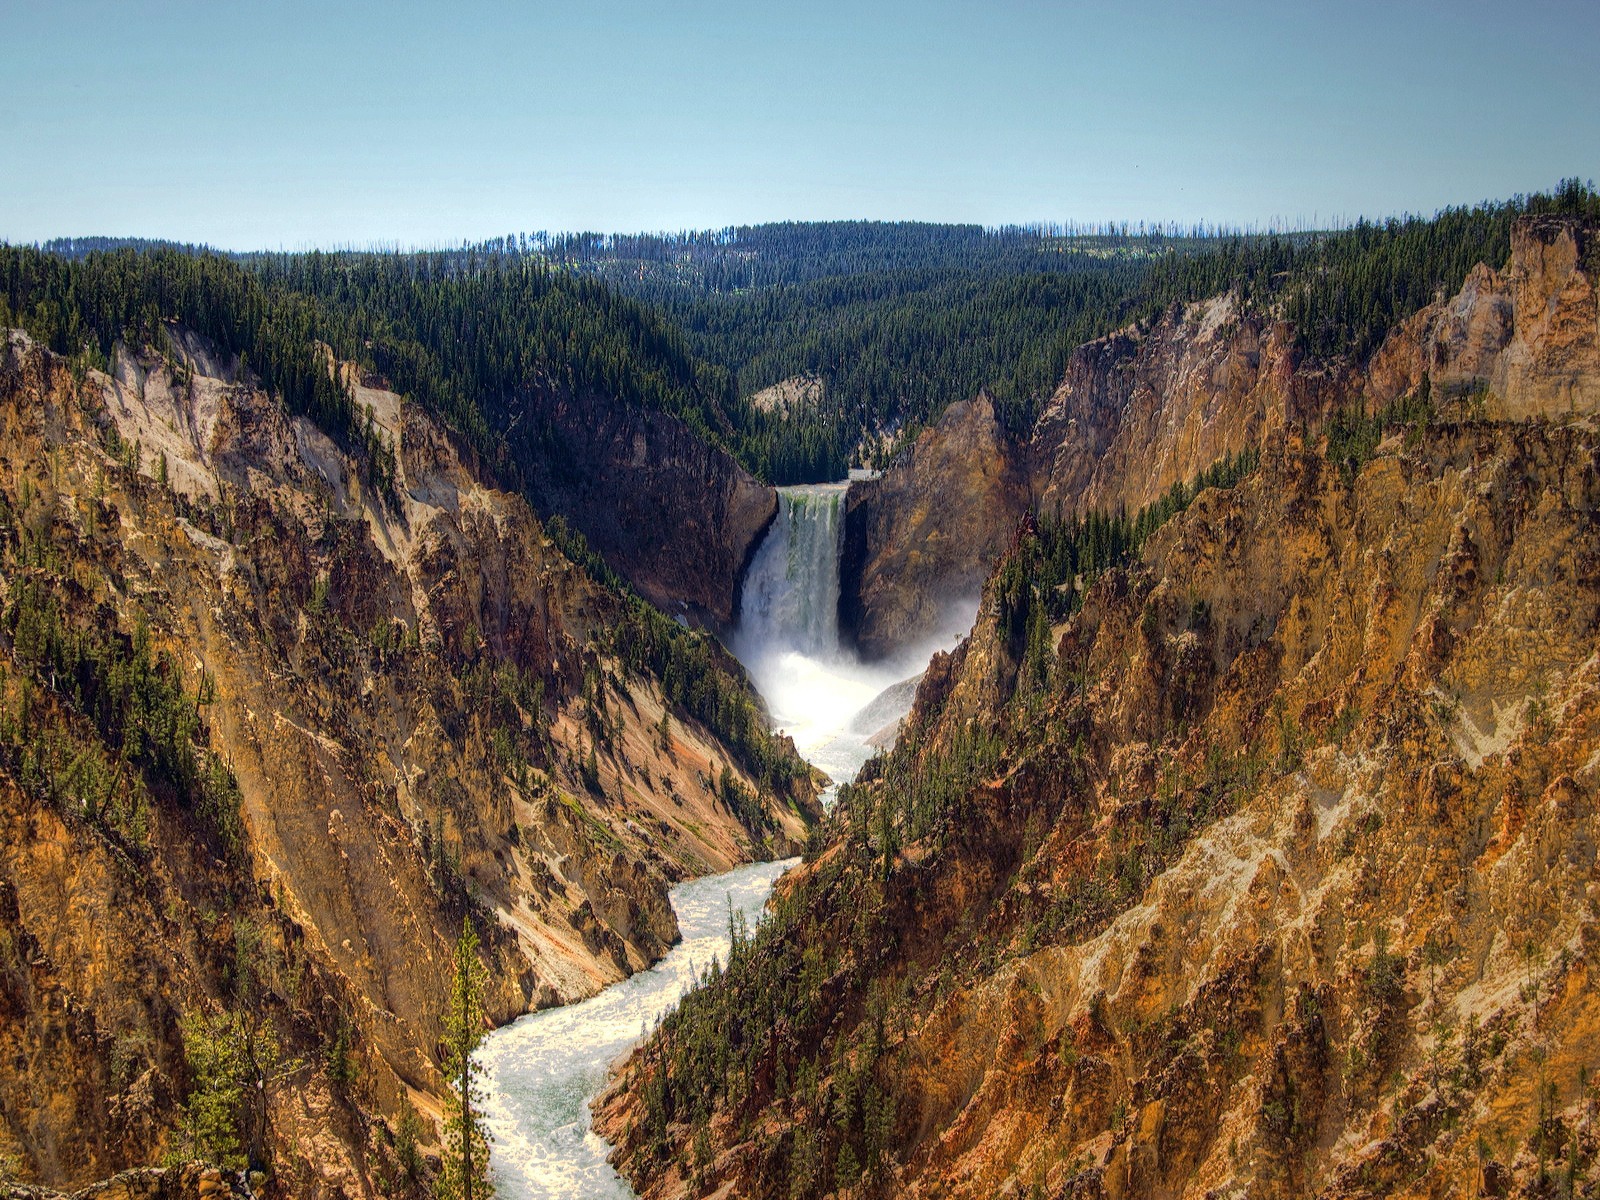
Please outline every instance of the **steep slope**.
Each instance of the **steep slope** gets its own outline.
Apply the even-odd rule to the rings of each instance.
[[[168,322],[196,331],[231,361],[243,357],[294,414],[310,417],[342,447],[355,453],[370,481],[386,486],[393,472],[392,455],[360,409],[321,367],[325,348],[381,377],[454,435],[478,477],[525,494],[543,517],[560,517],[584,533],[617,572],[670,613],[721,628],[733,619],[742,567],[777,505],[772,490],[756,481],[727,451],[741,436],[721,377],[689,353],[669,323],[603,285],[535,262],[491,254],[319,252],[233,256],[170,247],[100,248],[66,258],[29,248],[0,245],[0,326],[19,324],[57,352],[105,367],[116,342],[164,346]]]
[[[991,398],[984,395],[952,405],[881,477],[852,484],[847,495],[841,574],[840,620],[863,657],[879,659],[938,630],[956,607],[968,612],[993,563],[1008,541],[1027,502],[1026,481],[1017,465],[1018,451],[999,424]]]
[[[1026,511],[1066,520],[1093,512],[1135,512],[1222,459],[1260,448],[1268,436],[1290,428],[1318,428],[1351,384],[1349,369],[1321,366],[1302,368],[1290,326],[1243,311],[1236,297],[1225,296],[1171,309],[1147,326],[1135,325],[1078,348],[1026,441],[1006,438],[974,425],[972,413],[988,411],[984,398],[954,408],[886,472],[881,483],[851,496],[852,528],[862,552],[845,562],[843,615],[863,653],[876,658],[894,638],[924,637],[936,626],[921,597],[973,591],[973,582],[987,577]],[[934,546],[922,546],[929,523],[941,530]]]
[[[1030,441],[1032,490],[1040,511],[1057,517],[1122,508],[1133,512],[1220,459],[1260,445],[1285,428],[1314,433],[1353,396],[1372,414],[1429,384],[1427,398],[1438,405],[1468,400],[1473,414],[1510,421],[1600,410],[1600,368],[1593,280],[1581,265],[1592,239],[1579,222],[1557,217],[1526,217],[1512,226],[1510,258],[1502,272],[1480,263],[1457,296],[1428,305],[1392,332],[1372,361],[1359,371],[1347,362],[1308,363],[1296,349],[1293,327],[1243,310],[1236,296],[1220,297],[1173,311],[1147,331],[1128,330],[1084,347],[1074,354],[1067,376],[1041,414]]]
[[[478,928],[491,967],[493,1019],[585,995],[655,959],[676,936],[667,884],[795,845],[815,810],[809,778],[789,747],[770,738],[736,668],[706,640],[599,586],[552,544],[523,500],[483,486],[438,427],[412,405],[342,367],[354,399],[395,457],[393,485],[385,489],[308,419],[291,416],[205,341],[169,326],[165,356],[117,354],[111,376],[69,365],[12,331],[0,366],[4,723],[0,760],[0,1045],[27,1069],[0,1075],[0,1158],[24,1179],[71,1186],[174,1150],[250,1160],[292,1195],[365,1194],[424,1186],[410,1111],[436,1109],[438,1020],[454,937],[465,917]],[[207,1088],[206,1046],[244,1047],[254,1064],[238,1107],[239,1147],[194,1122],[192,1100]]]
[[[1549,216],[1525,218],[1513,225],[1511,258],[1502,272],[1478,265],[1457,297],[1422,310],[1386,341],[1370,370],[1367,392],[1370,404],[1386,404],[1419,387],[1426,378],[1434,395],[1465,399],[1475,412],[1494,420],[1557,419],[1600,410],[1600,346],[1596,338],[1598,253],[1596,230],[1572,220]]]
[[[1290,326],[1242,311],[1236,297],[1226,296],[1175,309],[1147,329],[1131,328],[1081,348],[1074,354],[1063,382],[1042,410],[1029,446],[1031,489],[1041,512],[1063,518],[1092,511],[1137,510],[1220,459],[1262,445],[1267,437],[1292,426],[1320,425],[1334,397],[1346,393],[1348,382],[1335,367],[1301,371]]]
[[[1314,438],[1340,410],[1374,414],[1408,396],[1442,409],[1453,403],[1498,420],[1592,412],[1599,406],[1592,271],[1582,269],[1592,241],[1579,221],[1547,216],[1519,218],[1512,226],[1509,260],[1501,271],[1479,264],[1456,296],[1427,305],[1397,328],[1368,363],[1307,359],[1291,325],[1235,293],[1169,308],[1162,316],[1089,343],[1073,352],[1060,385],[1043,407],[1025,445],[1004,447],[998,463],[993,440],[979,436],[941,439],[943,454],[896,463],[893,485],[861,498],[865,526],[913,536],[935,496],[946,509],[963,506],[972,480],[1010,475],[1023,481],[1009,508],[986,496],[985,536],[951,537],[914,572],[877,549],[847,563],[845,594],[858,599],[844,610],[865,653],[876,654],[882,628],[925,635],[933,626],[915,615],[920,594],[987,573],[1005,542],[991,531],[1029,509],[1052,518],[1078,518],[1093,511],[1134,513],[1224,458],[1255,450],[1288,429]]]
[[[723,631],[735,623],[743,572],[778,509],[776,491],[755,479],[724,451],[708,443],[672,414],[644,411],[595,394],[581,398],[551,390],[530,400],[527,422],[540,432],[538,451],[527,454],[523,476],[529,495],[543,513],[560,514],[582,532],[612,567],[662,610]]]
[[[1600,1014],[1591,977],[1600,943],[1600,775],[1600,447],[1588,361],[1599,335],[1585,253],[1592,233],[1573,224],[1527,222],[1506,273],[1475,272],[1468,293],[1397,330],[1365,376],[1327,382],[1328,434],[1307,445],[1300,420],[1274,422],[1259,386],[1230,386],[1236,407],[1207,414],[1194,389],[1152,387],[1145,433],[1120,440],[1129,476],[1099,475],[1100,502],[1141,503],[1204,456],[1233,447],[1223,431],[1259,428],[1260,467],[1233,488],[1204,490],[1123,568],[1059,579],[1062,543],[1095,534],[1072,523],[1023,528],[989,583],[974,636],[930,668],[901,744],[840,799],[826,849],[791,879],[764,929],[635,1056],[597,1116],[643,1194],[994,1196],[1548,1195],[1600,1184],[1593,1065],[1600,1056]],[[1386,422],[1349,416],[1362,399],[1394,405]],[[1457,337],[1486,323],[1485,306],[1505,319],[1491,338]],[[1130,348],[1133,375],[1166,369]],[[1475,368],[1450,346],[1491,346]],[[1078,597],[1057,624],[1058,585]],[[1397,388],[1392,363],[1421,365]],[[1143,353],[1175,362],[1159,337]],[[1131,392],[1123,419],[1143,419]]]

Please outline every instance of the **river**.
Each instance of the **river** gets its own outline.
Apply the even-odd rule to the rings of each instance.
[[[589,1129],[589,1101],[603,1088],[608,1067],[664,1014],[716,957],[727,957],[729,905],[755,925],[775,881],[795,860],[785,862],[757,864],[678,885],[670,892],[683,938],[657,965],[578,1003],[529,1015],[488,1036],[479,1057],[485,1068],[486,1114],[495,1139],[491,1166],[501,1200],[630,1200],[635,1194],[605,1161],[610,1148]],[[851,780],[874,751],[873,740],[908,710],[914,689],[910,684],[936,649],[955,640],[951,629],[888,664],[862,665],[841,642],[837,623],[844,483],[780,489],[780,510],[752,562],[743,588],[741,625],[729,641],[772,712],[774,723],[793,738],[800,754],[838,782]]]
[[[760,918],[774,881],[797,860],[747,865],[727,873],[679,884],[670,891],[683,939],[653,967],[607,988],[589,1000],[531,1014],[488,1036],[478,1058],[485,1069],[486,1116],[495,1140],[492,1152],[493,1177],[501,1200],[627,1200],[635,1195],[605,1160],[609,1148],[589,1127],[589,1102],[603,1087],[609,1065],[640,1038],[675,1003],[715,957],[727,960],[730,905],[753,926]]]

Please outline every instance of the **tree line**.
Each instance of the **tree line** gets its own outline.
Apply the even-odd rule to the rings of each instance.
[[[1175,305],[1234,291],[1245,305],[1279,313],[1294,323],[1300,352],[1320,358],[1367,356],[1392,326],[1436,298],[1458,290],[1473,264],[1503,265],[1508,255],[1510,223],[1522,213],[1554,213],[1596,219],[1596,194],[1590,185],[1566,179],[1552,192],[1326,231],[1256,234],[1211,230],[1200,236],[1069,234],[894,223],[784,224],[672,237],[522,239],[520,250],[599,278],[662,311],[681,328],[691,352],[727,373],[735,394],[725,405],[741,431],[735,447],[753,471],[779,484],[841,477],[877,434],[912,432],[954,402],[988,389],[1011,428],[1025,433],[1079,345],[1129,324],[1147,324]],[[781,414],[753,413],[739,403],[765,387],[798,376],[823,382],[823,398]]]
[[[138,351],[148,347],[175,359],[174,324],[204,336],[220,353],[236,361],[240,381],[255,377],[280,396],[291,412],[309,417],[364,464],[370,481],[384,495],[392,489],[395,473],[394,450],[330,368],[325,345],[349,344],[350,334],[338,338],[339,323],[303,294],[268,288],[245,267],[218,254],[166,247],[96,250],[73,258],[31,248],[0,245],[0,326],[18,325],[56,352],[85,365],[107,369],[118,342]]]
[[[1529,212],[1598,218],[1594,188],[1568,179],[1551,192],[1319,233],[1095,232],[878,222],[786,223],[680,235],[515,235],[451,251],[224,255],[166,244],[80,238],[48,250],[0,246],[0,321],[21,324],[60,352],[104,359],[118,339],[159,346],[170,321],[199,331],[363,455],[377,484],[392,483],[393,465],[381,437],[326,368],[325,346],[383,376],[452,426],[514,485],[544,448],[525,424],[529,397],[549,388],[599,394],[674,415],[770,483],[838,479],[884,435],[908,435],[956,400],[990,390],[1010,428],[1026,432],[1078,345],[1128,324],[1151,322],[1173,306],[1225,292],[1293,321],[1301,352],[1317,357],[1366,356],[1396,322],[1460,286],[1474,263],[1504,264],[1512,220]],[[798,375],[821,380],[821,397],[775,413],[749,403],[756,391]]]

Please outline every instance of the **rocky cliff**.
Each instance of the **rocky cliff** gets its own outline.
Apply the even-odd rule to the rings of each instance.
[[[975,594],[1026,511],[1063,520],[1097,510],[1134,512],[1221,459],[1260,447],[1270,434],[1324,418],[1334,397],[1349,389],[1346,373],[1328,369],[1300,370],[1290,328],[1253,313],[1242,317],[1233,297],[1220,297],[1169,312],[1146,329],[1134,326],[1079,348],[1027,440],[1008,439],[998,428],[986,398],[956,406],[877,482],[852,487],[841,615],[865,656],[880,657],[890,645],[925,636],[937,626],[927,595]]]
[[[1026,479],[1019,467],[1020,454],[1000,426],[990,397],[984,395],[952,405],[881,477],[852,483],[847,495],[841,573],[840,619],[860,654],[875,661],[927,638],[959,616],[966,617],[998,553],[1003,549],[1027,503]]]
[[[1599,1011],[1592,977],[1600,947],[1600,640],[1600,436],[1589,413],[1596,328],[1583,229],[1527,221],[1511,265],[1397,330],[1368,372],[1307,392],[1309,407],[1431,395],[1438,408],[1390,426],[1359,456],[1302,437],[1295,390],[1239,386],[1240,412],[1212,412],[1178,386],[1170,421],[1156,395],[1145,429],[1166,431],[1167,451],[1127,438],[1121,460],[1142,467],[1231,447],[1221,430],[1259,429],[1261,465],[1233,488],[1205,490],[1147,541],[1138,560],[1091,577],[1063,620],[1047,564],[1059,560],[1064,529],[1022,530],[990,581],[973,637],[931,666],[901,744],[841,798],[827,847],[789,881],[764,932],[637,1054],[597,1117],[644,1195],[1041,1197],[1579,1195],[1600,1185]],[[1149,484],[1138,474],[1089,482],[1134,501]]]
[[[672,415],[630,407],[603,397],[553,391],[540,394],[524,416],[538,447],[525,483],[540,511],[560,514],[583,533],[610,565],[664,611],[719,630],[729,627],[736,618],[743,571],[777,509],[776,491],[755,479],[725,452],[713,446]]]
[[[1223,296],[1170,311],[1149,328],[1125,330],[1080,348],[1072,357],[1064,381],[1042,409],[1028,446],[1030,489],[1040,512],[1055,517],[1075,516],[1095,509],[1135,511],[1164,494],[1176,482],[1187,482],[1212,463],[1262,444],[1270,434],[1320,420],[1346,383],[1334,369],[1300,370],[1291,328],[1255,313],[1244,314],[1234,296]]]
[[[1365,384],[1369,405],[1378,407],[1420,387],[1426,378],[1434,396],[1464,400],[1476,413],[1492,419],[1563,418],[1600,411],[1600,346],[1597,342],[1596,231],[1571,220],[1554,217],[1521,218],[1512,229],[1512,256],[1503,271],[1479,264],[1456,297],[1424,309],[1393,334],[1372,364]]]
[[[966,579],[985,573],[1005,540],[996,530],[1028,508],[1059,519],[1098,510],[1136,512],[1221,459],[1259,448],[1285,429],[1313,437],[1339,407],[1358,402],[1371,414],[1428,384],[1433,404],[1467,406],[1477,415],[1510,420],[1594,412],[1600,407],[1591,234],[1569,218],[1527,217],[1513,227],[1510,261],[1500,270],[1480,264],[1457,295],[1427,306],[1396,330],[1369,364],[1307,362],[1297,351],[1292,327],[1227,295],[1176,308],[1146,326],[1133,326],[1079,348],[1024,445],[1010,447],[978,431],[939,439],[940,452],[897,463],[893,485],[862,495],[858,557],[847,562],[845,618],[859,630],[863,652],[875,656],[893,633],[924,632],[932,626],[919,605],[928,580]],[[970,533],[939,541],[930,563],[914,558],[931,497],[939,497],[951,525]],[[987,480],[1021,479],[1006,509]]]
[[[600,587],[553,545],[524,501],[483,485],[429,419],[372,380],[348,379],[398,457],[395,484],[385,489],[310,421],[295,417],[176,327],[163,355],[120,353],[110,375],[70,367],[13,331],[0,352],[0,828],[0,1049],[17,1069],[0,1072],[0,1164],[18,1178],[66,1187],[194,1148],[196,1125],[182,1107],[205,1080],[208,1046],[243,1047],[253,1065],[236,1150],[287,1195],[368,1195],[423,1187],[413,1110],[437,1112],[436,1045],[453,941],[465,917],[478,928],[491,969],[493,1019],[587,995],[658,957],[678,932],[665,892],[670,881],[794,846],[816,807],[793,750],[753,731],[754,701],[701,634],[663,634],[636,605]],[[673,698],[687,682],[745,722],[737,750]],[[673,657],[679,691],[665,691],[655,659]]]

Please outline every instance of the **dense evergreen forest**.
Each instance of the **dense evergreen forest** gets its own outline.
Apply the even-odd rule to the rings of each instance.
[[[319,342],[381,374],[448,423],[514,487],[539,447],[532,439],[508,437],[528,392],[546,388],[599,392],[676,415],[771,483],[836,479],[890,435],[932,420],[951,402],[989,388],[1012,429],[1025,432],[1079,344],[1132,322],[1149,322],[1172,305],[1235,289],[1244,303],[1273,307],[1296,323],[1303,351],[1316,356],[1368,355],[1391,324],[1459,285],[1475,262],[1504,263],[1512,219],[1528,212],[1593,213],[1600,202],[1592,188],[1570,179],[1553,192],[1323,233],[1270,234],[1126,227],[1001,229],[909,223],[791,223],[673,236],[517,236],[451,251],[223,255],[206,250],[128,239],[66,239],[42,248],[0,247],[0,320],[23,325],[58,351],[103,362],[120,337],[158,345],[170,320],[196,329],[364,456],[375,484],[387,487],[393,464],[381,439],[323,368]],[[767,411],[750,403],[753,392],[798,375],[821,382],[805,399]]]
[[[1202,249],[1222,236],[1243,236],[1242,231],[1203,226],[1190,229],[1145,225],[988,227],[918,222],[836,221],[832,222],[786,222],[675,234],[602,235],[597,233],[516,235],[482,243],[479,248],[489,252],[530,254],[582,269],[652,303],[665,304],[686,288],[708,294],[736,292],[841,277],[913,271],[980,271],[995,274],[1080,270],[1085,258],[1144,257],[1179,249]]]
[[[1072,346],[1115,325],[1114,313],[1142,287],[1153,263],[1208,254],[1245,235],[1212,229],[983,227],[911,223],[839,222],[778,224],[672,236],[604,237],[592,234],[499,239],[482,247],[489,252],[532,254],[602,280],[664,313],[683,332],[692,351],[730,378],[745,432],[739,448],[751,469],[779,483],[841,478],[849,465],[874,465],[872,450],[883,434],[908,433],[937,416],[947,404],[988,387],[1019,429],[1030,423],[1038,398],[1050,391]],[[762,389],[797,376],[821,381],[821,394],[776,414],[753,410],[747,400]],[[1314,235],[1300,234],[1282,240],[1305,243]]]
[[[52,239],[41,244],[39,248],[51,254],[70,259],[80,259],[94,253],[122,250],[173,250],[188,253],[211,252],[212,247],[163,239],[128,237],[91,236],[87,237],[67,237]]]
[[[599,278],[665,314],[682,331],[693,354],[727,374],[736,394],[724,403],[742,426],[737,448],[752,469],[778,483],[840,478],[852,462],[867,462],[876,434],[913,431],[954,401],[988,388],[1014,431],[1026,431],[1078,345],[1132,322],[1149,322],[1169,306],[1236,289],[1245,302],[1277,306],[1297,325],[1305,353],[1366,356],[1392,324],[1460,285],[1475,262],[1501,266],[1509,251],[1509,223],[1524,212],[1584,212],[1596,204],[1593,189],[1568,179],[1555,192],[1325,232],[1255,234],[1211,228],[1006,228],[906,223],[790,223],[667,236],[534,235],[499,239],[480,248],[485,254],[532,255]],[[777,415],[751,411],[742,400],[796,376],[821,382],[807,400]]]

